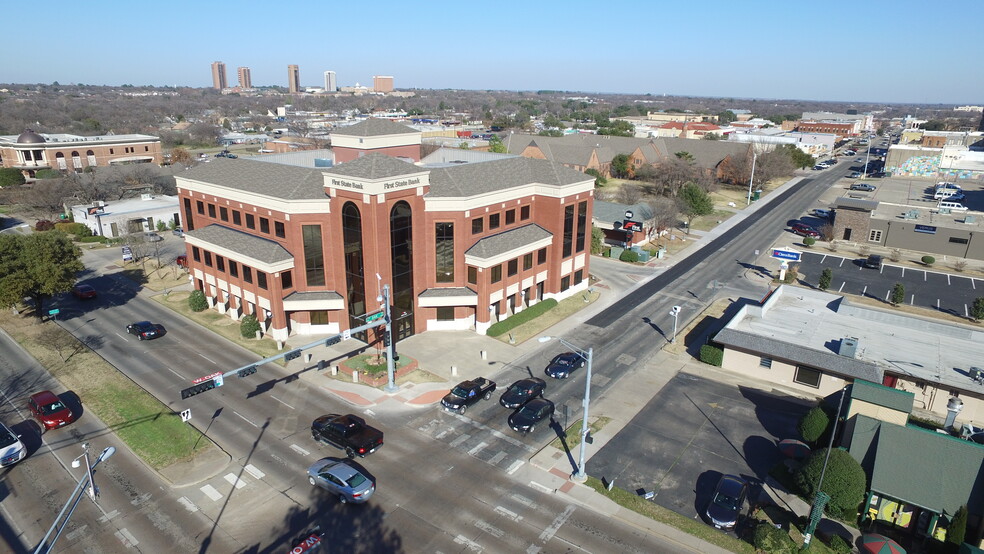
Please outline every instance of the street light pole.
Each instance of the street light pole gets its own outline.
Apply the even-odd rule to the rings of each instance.
[[[750,205],[751,198],[754,178],[755,165],[757,156],[757,154],[754,148],[754,144],[752,145],[753,157],[753,161],[751,170],[751,174],[749,182],[748,197],[747,195],[746,205]]]
[[[846,384],[842,389],[837,411],[833,424],[826,454],[817,486],[814,496],[814,500],[809,518],[802,548],[804,550],[808,549],[814,532],[819,522],[823,515],[824,507],[831,497],[822,491],[822,486],[834,439],[836,432],[837,424],[841,414],[842,405],[847,392],[848,387]]]
[[[583,408],[583,412],[579,458],[577,471],[572,476],[573,480],[582,483],[588,478],[585,469],[586,448],[589,432],[589,408],[591,385],[593,352],[593,348],[589,347],[587,351],[583,350],[560,337],[551,337],[547,336],[538,338],[538,342],[546,342],[553,339],[557,340],[567,347],[573,350],[586,361],[586,371],[585,390],[582,404]]]
[[[669,342],[674,344],[675,340],[675,336],[677,332],[677,328],[678,316],[681,310],[680,306],[677,305],[672,307],[670,314],[673,318],[674,322],[673,331]]]

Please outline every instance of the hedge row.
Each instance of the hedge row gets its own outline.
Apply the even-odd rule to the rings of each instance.
[[[487,336],[498,337],[522,324],[532,320],[553,308],[558,304],[557,299],[546,299],[524,310],[490,326],[487,332]]]

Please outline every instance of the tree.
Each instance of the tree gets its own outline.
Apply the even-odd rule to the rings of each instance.
[[[694,156],[690,153],[685,151],[681,151],[674,154],[677,158],[682,160],[688,163],[693,163],[695,160]]]
[[[971,317],[976,321],[979,321],[984,318],[984,297],[977,297],[973,302],[970,312]]]
[[[4,187],[12,185],[17,185],[24,184],[26,180],[23,174],[19,170],[12,168],[0,168],[0,187]]]
[[[830,419],[826,412],[819,406],[815,406],[803,415],[797,425],[797,430],[805,442],[813,444],[821,437],[827,429],[830,423]]]
[[[251,314],[247,314],[241,319],[240,328],[241,336],[245,338],[255,338],[257,332],[261,330],[261,326],[255,315]]]
[[[722,140],[723,137],[720,134],[711,132],[711,133],[704,134],[702,138],[704,140]]]
[[[193,158],[187,149],[183,148],[177,148],[177,147],[170,150],[170,161],[173,165],[179,163],[187,166],[193,164]]]
[[[737,115],[730,110],[725,110],[718,113],[718,122],[723,125],[726,125],[731,123],[737,119]]]
[[[502,141],[497,135],[493,135],[489,140],[489,151],[495,153],[507,153],[507,149],[505,145]]]
[[[962,505],[957,511],[952,518],[949,527],[947,528],[946,543],[954,545],[957,547],[964,543],[966,536],[966,530],[968,521],[968,509],[966,505]],[[954,547],[953,551],[957,551]]]
[[[649,197],[646,202],[652,210],[653,216],[646,223],[649,240],[661,236],[663,232],[671,228],[677,223],[679,211],[677,203],[671,199],[659,196],[661,197]]]
[[[598,227],[592,226],[591,244],[590,248],[592,254],[600,254],[604,248],[604,234],[602,230]]]
[[[836,447],[830,453],[821,490],[831,497],[827,507],[830,514],[835,517],[846,520],[854,519],[858,508],[863,499],[866,487],[866,477],[863,467],[845,450]],[[817,490],[819,480],[827,456],[828,448],[822,448],[813,452],[801,468],[797,470],[794,476],[797,485],[805,496],[812,499]]]
[[[634,205],[642,198],[643,194],[642,188],[641,186],[628,183],[623,183],[619,188],[616,194],[617,199],[619,203],[629,205]]]
[[[626,154],[617,154],[612,159],[610,166],[610,171],[613,177],[620,178],[626,178],[630,177],[631,170],[630,165],[630,157]]]
[[[896,283],[893,287],[890,294],[890,302],[893,306],[897,306],[904,302],[905,290],[903,283]]]
[[[206,310],[208,307],[208,302],[203,291],[199,290],[193,290],[188,298],[188,304],[190,309],[195,312],[200,312]]]
[[[11,307],[21,302],[26,295],[34,302],[35,314],[39,320],[43,319],[45,300],[56,294],[68,292],[76,282],[76,274],[84,269],[81,259],[82,253],[71,241],[67,235],[59,231],[49,231],[24,236],[18,235],[0,235],[0,307]]]
[[[825,268],[822,272],[820,277],[818,281],[818,288],[821,290],[827,290],[829,287],[832,280],[832,270],[829,268]]]
[[[693,219],[697,217],[712,214],[714,208],[712,199],[706,192],[695,184],[691,183],[687,183],[680,191],[680,212],[686,217],[688,230],[688,234]]]
[[[597,169],[589,168],[584,171],[584,173],[591,176],[595,178],[595,187],[603,186],[607,184],[607,180]]]

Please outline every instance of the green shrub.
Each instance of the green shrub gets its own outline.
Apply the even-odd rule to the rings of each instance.
[[[954,515],[947,530],[946,543],[952,544],[958,547],[965,542],[968,519],[968,509],[966,505],[962,505]]]
[[[81,223],[63,222],[54,224],[54,229],[58,230],[70,235],[73,235],[79,238],[84,237],[92,236],[92,232],[90,228]]]
[[[63,177],[62,176],[61,172],[57,170],[47,169],[38,170],[35,174],[35,179],[51,179]]]
[[[837,554],[851,554],[853,551],[851,544],[841,536],[837,534],[831,536],[827,546]]]
[[[936,259],[932,256],[926,255],[921,258],[921,262],[927,266],[931,266],[935,263]]]
[[[811,444],[815,444],[818,439],[823,436],[830,423],[830,419],[825,411],[819,406],[814,406],[802,417],[798,423],[797,429],[804,441]]]
[[[818,288],[821,290],[827,290],[829,287],[832,280],[832,268],[825,268],[822,272],[820,277],[818,281]]]
[[[721,367],[723,363],[723,349],[717,347],[710,344],[704,344],[700,350],[700,360],[705,363],[719,367]]]
[[[788,532],[776,527],[770,523],[761,523],[754,529],[753,542],[755,547],[759,552],[786,554],[787,553],[791,554],[797,551],[796,543],[790,538]]]
[[[804,246],[809,247],[807,248],[814,246],[817,240],[813,237],[807,236],[808,237],[804,237],[803,242]]]
[[[255,315],[251,314],[243,316],[240,323],[240,331],[243,338],[255,338],[257,332],[260,331],[261,327],[259,322]]]
[[[105,237],[101,236],[83,236],[78,239],[79,242],[86,243],[105,243],[109,240]]]
[[[195,312],[200,312],[205,310],[209,307],[204,292],[200,290],[195,290],[190,295],[188,299],[188,304],[190,309]]]
[[[558,302],[556,299],[546,299],[524,310],[490,326],[486,333],[488,336],[497,337],[522,324],[532,320],[556,306]]]
[[[901,283],[896,283],[893,287],[890,294],[890,302],[893,306],[897,306],[903,303],[905,298],[905,286]]]
[[[623,251],[619,258],[620,261],[633,263],[639,261],[639,254],[631,249],[628,249]]]
[[[837,448],[831,451],[822,486],[822,490],[831,497],[826,510],[835,518],[846,520],[852,520],[856,517],[858,508],[863,499],[866,487],[866,475],[860,464],[845,450]],[[804,464],[794,475],[797,485],[806,498],[813,498],[824,464],[828,448],[823,448],[813,452]]]

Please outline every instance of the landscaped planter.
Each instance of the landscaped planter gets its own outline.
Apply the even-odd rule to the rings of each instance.
[[[359,382],[374,387],[382,386],[388,382],[388,372],[384,370],[377,373],[368,373],[364,371],[360,371],[346,364],[349,360],[338,363],[339,372],[346,374],[351,380],[354,373],[359,372]],[[394,380],[399,378],[417,369],[419,364],[416,360],[402,354],[394,372]],[[405,365],[399,366],[404,360],[408,360]]]

